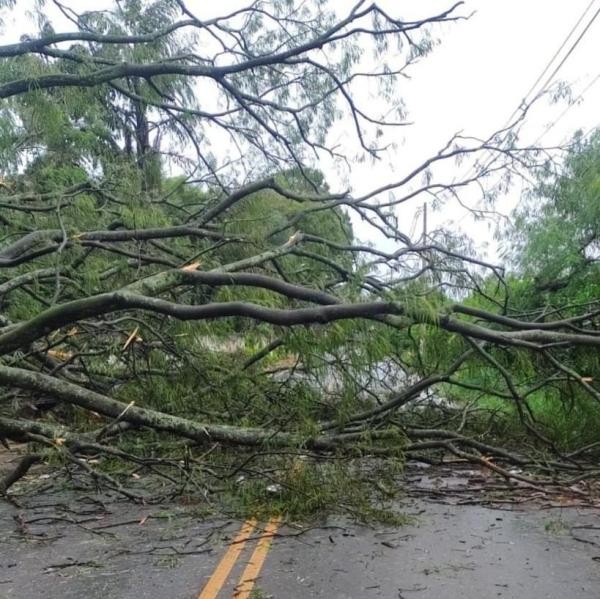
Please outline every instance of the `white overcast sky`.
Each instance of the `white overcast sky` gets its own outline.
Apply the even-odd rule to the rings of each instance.
[[[465,14],[475,13],[468,20],[445,25],[437,30],[441,44],[411,70],[412,80],[401,82],[399,91],[406,103],[412,127],[402,129],[403,142],[388,158],[375,165],[355,165],[350,176],[351,185],[358,191],[368,189],[375,180],[384,181],[397,178],[412,165],[432,155],[456,132],[484,138],[503,126],[589,5],[591,0],[469,0],[458,10]],[[600,123],[600,15],[594,22],[558,73],[555,80],[570,83],[574,99],[586,90],[579,102],[570,107],[564,102],[553,104],[543,99],[529,113],[522,144],[533,143],[542,135],[540,143],[554,145],[569,139],[578,128],[587,131]],[[477,223],[455,202],[450,201],[439,213],[430,216],[430,227],[449,220],[476,239],[479,245],[491,239],[491,232],[484,223]],[[394,14],[394,7],[413,17],[440,12],[449,6],[448,2],[438,0],[393,2],[385,1],[379,3]],[[518,200],[519,188],[498,204],[498,210],[508,213]],[[567,49],[600,6],[596,0],[567,45]],[[406,220],[411,220],[415,205],[405,210]],[[497,248],[492,242],[488,254],[494,258]],[[457,174],[464,174],[468,167],[457,167]],[[558,57],[556,65],[565,54],[566,49]]]
[[[583,12],[590,4],[590,0],[468,0],[457,10],[462,14],[473,14],[468,20],[443,25],[434,32],[441,42],[434,51],[410,70],[411,80],[399,82],[398,94],[405,100],[412,127],[400,129],[393,139],[398,147],[377,164],[355,164],[344,180],[333,168],[326,173],[334,186],[348,182],[357,193],[397,179],[410,168],[436,151],[456,132],[485,137],[502,126],[520,102]],[[524,143],[533,142],[541,135],[544,144],[557,144],[568,138],[578,129],[589,130],[599,124],[600,116],[600,69],[600,20],[599,16],[555,78],[571,84],[574,98],[586,89],[581,99],[547,132],[548,127],[565,111],[566,103],[552,104],[545,101],[536,106],[527,119]],[[453,3],[446,0],[382,0],[378,3],[391,14],[404,18],[420,18],[446,10]],[[451,202],[431,218],[432,226],[452,220],[481,243],[491,236],[483,224],[476,225],[464,210]],[[23,30],[23,6],[29,2],[19,1],[13,14],[6,19],[1,43],[14,42]],[[240,0],[223,0],[217,4],[190,0],[187,4],[201,16],[217,10],[222,13],[248,3]],[[69,3],[80,11],[99,8],[103,1],[79,0]],[[518,190],[514,190],[498,209],[507,212],[518,200]],[[573,39],[600,6],[600,0],[595,0]],[[346,12],[353,3],[343,0],[333,0],[341,12]],[[413,205],[401,215],[409,224],[417,207]],[[370,234],[359,226],[358,233],[364,237]],[[493,257],[497,252],[494,246],[488,251]]]

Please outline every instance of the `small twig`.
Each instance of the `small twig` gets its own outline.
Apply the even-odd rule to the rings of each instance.
[[[96,441],[100,441],[106,434],[110,429],[120,422],[130,408],[134,406],[135,402],[131,401],[122,411],[116,418],[100,429],[96,435]]]

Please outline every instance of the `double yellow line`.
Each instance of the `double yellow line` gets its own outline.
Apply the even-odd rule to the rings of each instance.
[[[211,577],[197,599],[215,599],[221,590],[250,537],[257,527],[257,520],[253,518],[244,522],[243,526],[228,548],[225,554],[215,569]],[[281,517],[272,517],[258,538],[258,542],[242,574],[233,596],[236,599],[248,599],[263,566],[275,534],[281,522]]]

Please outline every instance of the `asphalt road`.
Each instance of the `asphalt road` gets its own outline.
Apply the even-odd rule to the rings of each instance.
[[[269,548],[264,546],[264,565],[254,577],[254,595],[239,593],[239,597],[358,599],[372,598],[419,599],[600,599],[600,510],[578,508],[540,509],[531,506],[512,511],[462,505],[446,505],[411,499],[402,508],[415,519],[405,527],[370,529],[332,518],[315,528],[301,529],[283,523]],[[203,519],[190,513],[189,505],[137,506],[122,502],[99,504],[94,497],[61,493],[31,497],[22,510],[0,501],[0,599],[197,599],[215,571],[226,572],[221,564],[244,523],[233,520]],[[256,547],[265,523],[259,523],[233,560],[217,599],[233,598],[249,560],[256,558]]]

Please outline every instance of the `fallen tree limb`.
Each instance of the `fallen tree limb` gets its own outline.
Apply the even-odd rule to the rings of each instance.
[[[137,406],[131,406],[69,382],[46,375],[19,368],[0,366],[0,383],[28,390],[49,394],[60,400],[106,416],[113,419],[117,418],[138,426],[145,426],[156,430],[168,432],[199,442],[218,442],[228,445],[284,447],[299,445],[308,449],[331,451],[345,444],[358,443],[366,438],[364,432],[358,433],[323,435],[305,439],[293,432],[278,432],[257,428],[245,428],[221,424],[203,423]],[[0,436],[11,439],[23,439],[22,421],[0,418]],[[395,430],[369,432],[370,439],[387,439],[397,435]],[[31,427],[37,427],[41,430],[42,423],[31,423]],[[33,429],[24,432],[35,432]]]
[[[35,464],[38,463],[42,460],[42,456],[38,454],[28,454],[21,459],[13,470],[0,481],[0,495],[5,495],[9,488],[28,473],[29,469]]]

